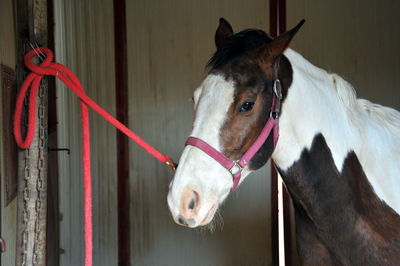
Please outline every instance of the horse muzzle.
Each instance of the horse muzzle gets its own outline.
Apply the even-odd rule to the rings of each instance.
[[[172,193],[168,193],[168,204],[173,218],[176,223],[180,225],[190,227],[192,228],[206,225],[211,222],[217,209],[219,205],[219,201],[217,199],[213,200],[203,198],[200,193],[195,190],[191,189],[186,189],[177,200],[172,198]]]

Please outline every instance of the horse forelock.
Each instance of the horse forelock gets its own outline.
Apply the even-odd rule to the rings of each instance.
[[[272,38],[268,34],[261,30],[253,29],[247,29],[234,34],[229,37],[225,40],[220,48],[216,51],[207,64],[212,70],[219,69],[228,63],[233,59],[241,56],[248,52],[253,50],[263,45],[272,41]]]

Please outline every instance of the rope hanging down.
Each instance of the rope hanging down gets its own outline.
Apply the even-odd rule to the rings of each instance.
[[[83,167],[84,189],[84,207],[85,249],[85,266],[92,266],[92,199],[90,157],[90,143],[89,120],[88,106],[90,107],[102,116],[108,121],[158,160],[174,170],[176,165],[169,156],[164,155],[155,149],[107,112],[98,105],[90,98],[86,94],[79,80],[70,69],[59,63],[53,62],[54,56],[51,50],[47,48],[37,48],[39,49],[29,51],[24,58],[25,65],[33,72],[28,74],[21,87],[16,102],[16,108],[14,116],[14,133],[16,141],[19,147],[24,149],[30,146],[34,138],[36,121],[36,102],[39,85],[43,76],[48,75],[54,76],[58,78],[80,98],[81,104],[81,114],[83,150]],[[30,88],[28,114],[28,127],[25,139],[21,135],[21,123],[24,100]],[[45,55],[45,59],[39,65],[35,65],[32,60],[36,55],[38,51]]]

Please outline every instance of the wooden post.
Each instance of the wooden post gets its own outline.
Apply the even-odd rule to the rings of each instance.
[[[48,87],[48,79],[43,79],[39,89],[37,100],[37,116],[35,137],[30,148],[24,150],[19,153],[18,189],[17,235],[16,256],[16,265],[46,265],[46,224],[47,202],[47,159],[48,155],[47,151],[48,113],[48,101],[47,97]],[[48,5],[47,0],[16,0],[17,32],[17,85],[20,86],[25,75],[23,63],[23,57],[26,52],[37,46],[48,46],[48,21],[47,17]]]
[[[128,138],[121,132],[117,130],[117,171],[118,179],[117,183],[118,219],[118,264],[122,266],[130,265],[130,219],[129,174],[129,153]],[[116,103],[116,118],[125,125],[128,125],[128,89],[127,66],[127,50],[126,27],[126,15],[125,0],[114,0],[114,29],[115,51]]]

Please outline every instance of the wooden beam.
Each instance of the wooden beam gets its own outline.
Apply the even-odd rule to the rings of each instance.
[[[43,78],[40,86],[37,99],[37,116],[35,137],[30,147],[24,150],[19,153],[18,199],[17,224],[16,265],[46,265],[47,211],[47,160],[48,156],[47,152],[48,136],[48,95],[49,79]],[[48,46],[49,35],[52,25],[48,26],[48,0],[16,0],[15,5],[16,14],[17,44],[17,87],[21,85],[22,80],[26,74],[22,60],[23,57],[26,52],[36,46]]]
[[[117,183],[118,219],[118,261],[119,265],[130,265],[130,207],[129,184],[129,153],[128,138],[121,132],[117,130],[117,173],[118,179]],[[116,118],[125,125],[128,125],[128,90],[127,67],[127,48],[126,25],[126,11],[125,0],[113,0],[114,10],[114,29],[115,51],[115,69],[116,91]]]

